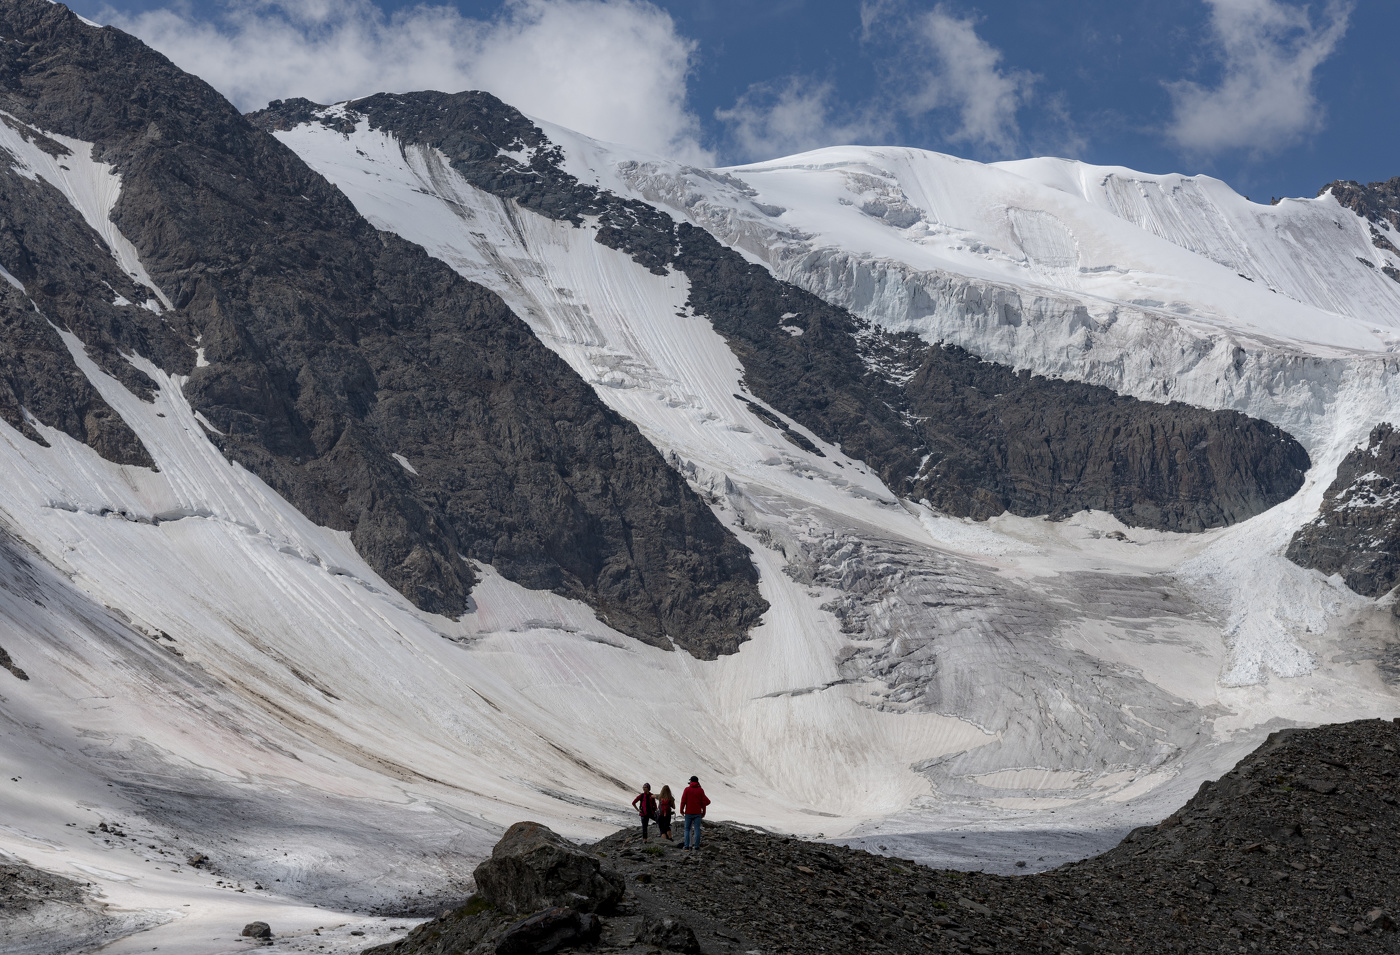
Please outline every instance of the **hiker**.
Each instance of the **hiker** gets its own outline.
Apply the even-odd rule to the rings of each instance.
[[[658,831],[661,836],[668,840],[672,837],[672,821],[676,807],[675,801],[668,785],[663,785],[657,798],[657,821]]]
[[[649,824],[656,815],[656,798],[652,795],[650,784],[645,782],[642,792],[632,801],[632,806],[638,810],[641,822],[642,836],[644,842],[648,841],[648,830]]]
[[[691,776],[688,785],[682,795],[679,808],[684,818],[684,850],[700,848],[701,821],[710,802],[699,783],[698,777]]]

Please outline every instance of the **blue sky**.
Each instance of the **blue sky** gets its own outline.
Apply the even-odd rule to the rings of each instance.
[[[424,5],[366,0],[237,0],[155,3],[146,0],[74,1],[77,12],[133,31],[249,109],[291,94],[329,102],[381,90],[487,88],[532,114],[604,138],[704,163],[734,163],[844,142],[914,145],[987,161],[1050,154],[1153,171],[1217,175],[1258,201],[1284,195],[1311,195],[1332,178],[1371,180],[1400,176],[1400,67],[1392,46],[1400,31],[1400,3],[1388,0],[1164,0],[1145,2],[1098,0],[865,0],[775,0],[763,4],[730,0],[515,0]]]

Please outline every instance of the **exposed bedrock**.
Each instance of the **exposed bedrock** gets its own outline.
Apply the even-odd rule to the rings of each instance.
[[[1330,575],[1339,573],[1349,588],[1368,597],[1380,597],[1391,591],[1400,580],[1400,434],[1392,425],[1383,423],[1374,426],[1367,442],[1347,455],[1338,467],[1336,477],[1325,493],[1318,515],[1294,534],[1286,556],[1296,564]]]
[[[1330,190],[1339,203],[1374,223],[1382,225],[1385,232],[1390,232],[1391,226],[1400,228],[1400,176],[1389,180],[1362,184],[1354,181],[1338,180],[1328,184],[1318,191],[1321,196]],[[1391,239],[1382,241],[1394,241],[1393,233]]]
[[[464,279],[416,246],[373,228],[335,188],[201,81],[119,30],[86,26],[64,7],[39,0],[0,0],[0,109],[42,130],[94,143],[93,157],[121,173],[121,194],[111,216],[174,307],[154,322],[131,309],[97,309],[90,276],[60,248],[37,249],[28,264],[59,324],[66,322],[93,353],[138,352],[172,372],[189,374],[185,394],[219,433],[211,435],[228,457],[251,469],[316,522],[346,532],[376,572],[423,609],[453,615],[466,611],[475,578],[468,558],[489,562],[511,581],[587,600],[611,626],[659,646],[679,645],[705,658],[733,650],[766,608],[747,552],[631,423],[614,413],[491,292]],[[59,401],[53,419],[82,408],[82,394]],[[100,365],[140,392],[117,359]],[[24,347],[16,331],[3,346]]]
[[[1288,497],[1300,487],[1309,464],[1305,450],[1281,429],[1236,413],[1141,401],[1088,385],[1017,375],[1010,369],[904,334],[883,333],[861,318],[750,263],[702,229],[675,220],[652,206],[585,185],[564,170],[562,151],[524,117],[487,93],[380,95],[349,104],[348,110],[396,137],[401,144],[437,148],[471,185],[549,217],[580,224],[585,217],[598,217],[598,242],[628,253],[651,271],[680,270],[690,279],[690,306],[724,336],[744,366],[746,384],[758,398],[876,469],[889,488],[957,515],[984,518],[1002,513],[1063,515],[1087,508],[1107,509],[1129,524],[1190,532],[1245,519]],[[269,129],[316,121],[338,129],[356,118],[300,100],[275,104],[254,118]]]
[[[1234,412],[1214,412],[1180,403],[1149,403],[1117,395],[1105,388],[1043,377],[980,361],[960,348],[922,348],[922,362],[906,388],[922,436],[927,440],[929,457],[914,479],[908,496],[927,501],[947,513],[982,518],[1008,511],[1023,516],[1046,514],[1058,519],[1085,508],[1109,511],[1128,524],[1191,531],[1235,523],[1290,497],[1301,485],[1310,461],[1302,447],[1278,427]]]
[[[17,121],[0,115],[0,266],[10,277],[0,281],[0,418],[32,440],[47,444],[33,422],[61,431],[118,464],[153,466],[146,447],[85,377],[64,342],[58,329],[76,333],[97,365],[144,399],[152,395],[153,383],[122,356],[132,351],[166,360],[174,370],[184,370],[179,359],[193,356],[152,310],[141,307],[152,295],[122,270],[97,233],[54,185],[35,175],[15,152],[26,148],[53,161],[57,169],[68,170],[68,148]]]

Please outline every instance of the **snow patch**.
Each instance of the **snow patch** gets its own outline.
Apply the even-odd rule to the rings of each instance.
[[[41,179],[58,190],[100,236],[121,268],[137,282],[151,289],[160,304],[169,310],[170,302],[149,277],[133,244],[125,238],[110,217],[121,192],[121,178],[113,166],[92,159],[94,144],[31,127],[7,113],[0,112],[0,149],[9,154],[15,171],[33,180]],[[19,131],[20,126],[29,129],[65,146],[71,152],[60,158],[52,156],[25,138]],[[144,306],[159,314],[159,306],[149,300]]]

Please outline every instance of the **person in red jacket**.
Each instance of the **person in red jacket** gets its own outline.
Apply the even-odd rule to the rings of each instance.
[[[669,840],[672,836],[672,820],[676,810],[676,802],[668,785],[663,785],[657,799],[657,814],[656,818],[658,830],[661,837]]]
[[[632,805],[638,810],[640,817],[643,841],[647,842],[649,824],[656,814],[656,802],[649,783],[645,783],[642,792],[632,801]]]
[[[692,776],[682,795],[679,808],[684,820],[685,835],[684,850],[700,848],[701,821],[710,802],[699,783],[698,777]]]

